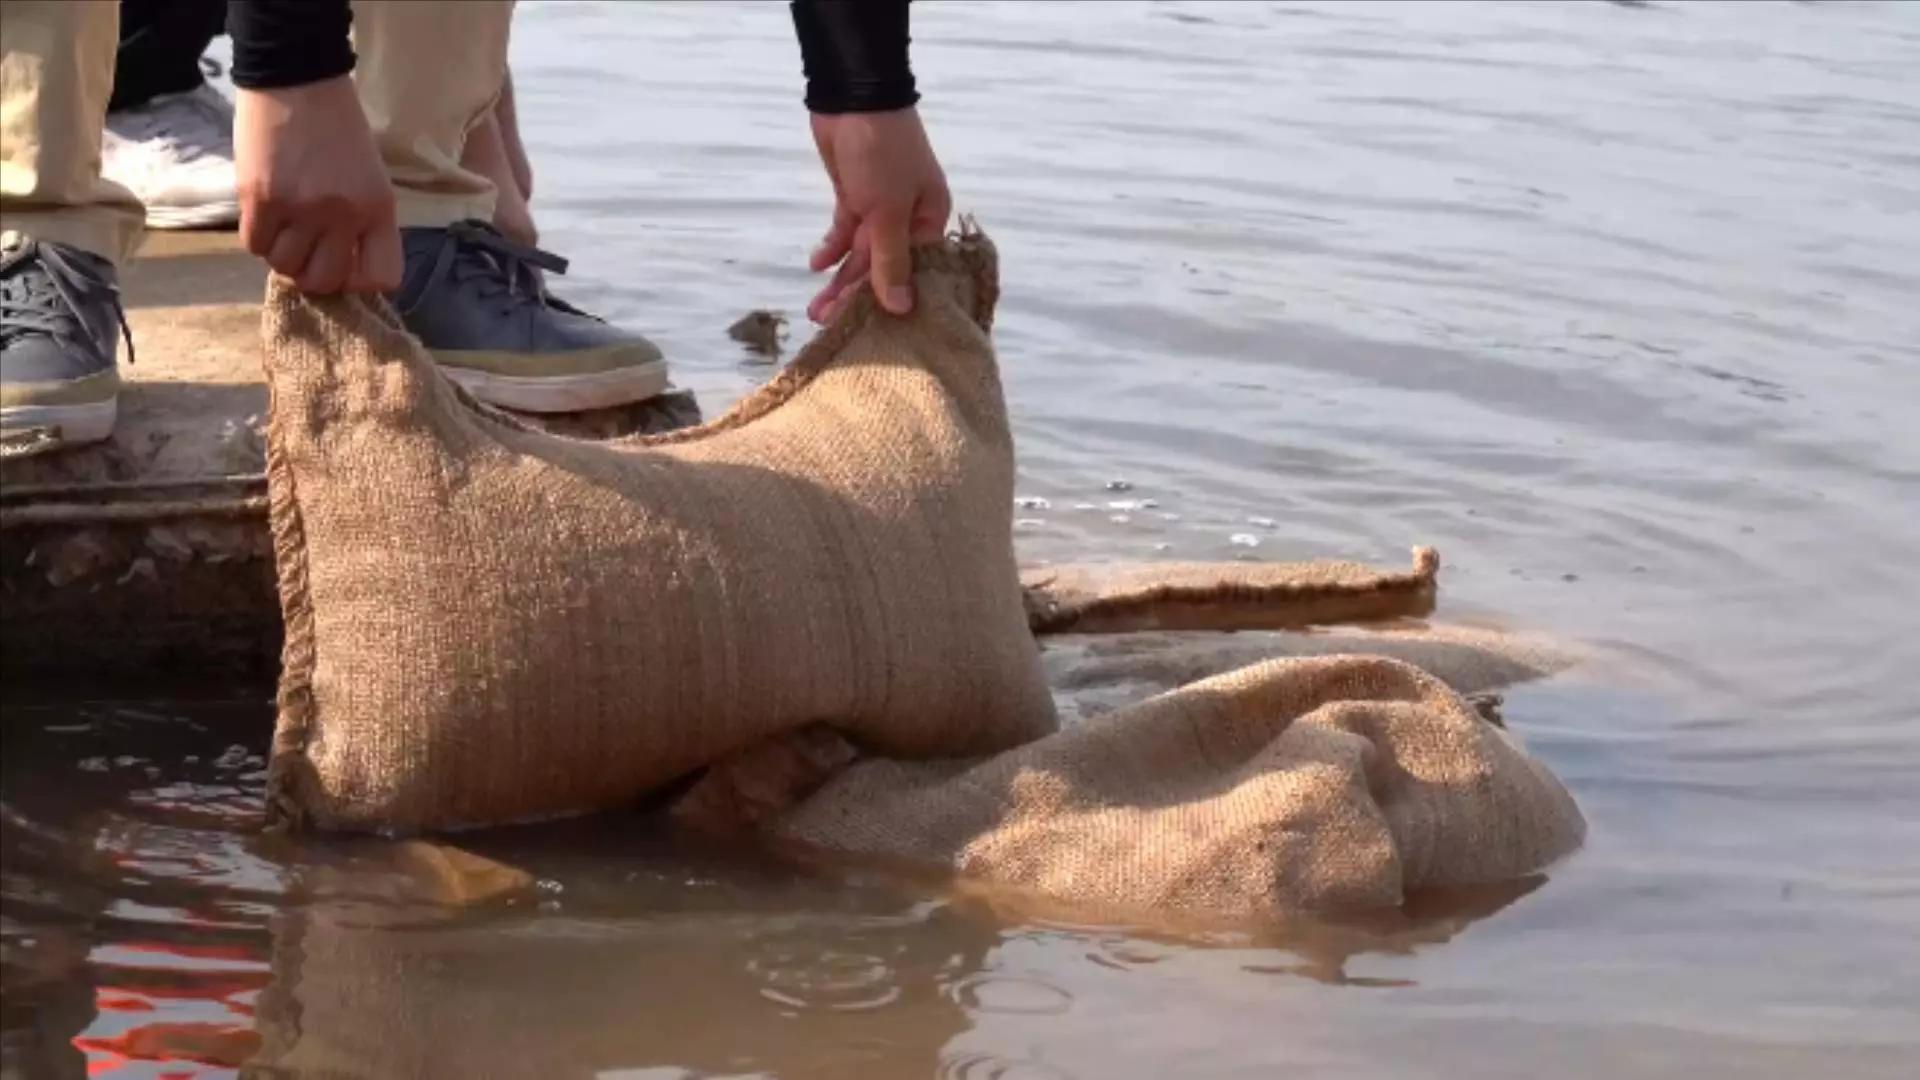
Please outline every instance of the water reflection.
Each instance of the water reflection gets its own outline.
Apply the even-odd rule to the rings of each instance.
[[[1004,949],[1044,937],[1112,973],[1146,972],[1167,955],[1200,946],[1252,952],[1244,972],[1366,985],[1344,973],[1354,956],[1399,954],[1442,942],[1534,886],[1420,900],[1401,911],[1262,929],[1088,923],[1083,913],[970,888],[945,888],[852,870],[806,873],[751,850],[688,845],[647,815],[623,816],[466,836],[450,862],[443,849],[372,839],[278,839],[255,834],[262,786],[258,736],[270,714],[263,702],[244,698],[158,714],[103,704],[10,702],[0,835],[6,875],[0,1063],[27,1076],[148,1077],[166,1068],[259,1076],[590,1077],[621,1069],[674,1068],[674,1075],[1053,1077],[1073,1075],[1059,1064],[967,1044],[965,1036],[995,1022],[1063,1019],[1080,1005],[1053,971],[1009,960]],[[91,764],[106,741],[117,751],[104,771]]]
[[[514,1076],[587,1077],[616,1067],[673,1066],[701,1074],[775,1073],[799,1077],[931,1075],[948,1040],[967,1027],[967,1014],[939,990],[948,974],[978,967],[995,940],[992,927],[903,901],[854,911],[790,906],[779,912],[714,907],[674,912],[646,911],[644,899],[622,914],[526,913],[395,921],[393,912],[361,905],[315,902],[274,919],[273,986],[262,999],[260,1067],[303,1075],[480,1076],[511,1061]]]
[[[264,699],[252,694],[236,702],[201,701],[184,717],[131,706],[64,701],[29,702],[10,688],[3,714],[7,752],[0,760],[0,973],[7,1005],[0,1027],[0,1063],[29,1076],[149,1076],[154,1062],[235,1068],[255,1050],[254,1011],[258,995],[269,983],[267,913],[279,893],[279,868],[250,849],[262,777],[258,746]]]

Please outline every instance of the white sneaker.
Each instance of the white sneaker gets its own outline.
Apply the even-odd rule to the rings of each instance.
[[[145,204],[148,227],[163,229],[201,228],[236,224],[239,217],[234,160],[232,104],[212,86],[204,84],[192,91],[159,96],[139,107],[108,113],[103,144],[103,176],[128,188]]]

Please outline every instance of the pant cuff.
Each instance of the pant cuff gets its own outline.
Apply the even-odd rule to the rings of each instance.
[[[491,222],[494,209],[494,194],[490,191],[482,194],[449,195],[418,192],[401,189],[396,191],[396,209],[398,224],[403,227],[444,227],[463,220],[474,219]]]
[[[7,211],[4,216],[4,235],[6,243],[11,244],[19,234],[46,242],[65,244],[105,259],[117,267],[129,261],[143,238],[144,222],[128,211],[97,207],[41,211]]]

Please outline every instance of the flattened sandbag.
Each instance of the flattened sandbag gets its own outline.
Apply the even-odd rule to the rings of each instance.
[[[1046,639],[1042,660],[1057,701],[1067,716],[1092,716],[1210,677],[1272,659],[1349,654],[1390,657],[1414,665],[1464,695],[1483,695],[1560,672],[1576,664],[1581,656],[1571,645],[1534,636],[1452,624],[1375,627],[1326,627],[1303,631],[1214,633],[1200,632],[1147,632],[1119,635],[1071,635]]]
[[[861,761],[844,770],[792,810],[767,822],[772,834],[831,853],[939,868],[977,881],[1099,907],[1239,918],[1399,905],[1411,890],[1509,881],[1527,876],[1579,845],[1585,825],[1568,792],[1545,768],[1438,679],[1404,663],[1380,657],[1339,656],[1271,661],[1207,680],[1060,731],[1025,747],[972,762]]]
[[[1386,573],[1362,564],[1343,561],[1083,564],[1033,568],[1023,572],[1030,626],[1036,634],[1182,630],[1280,629],[1428,614],[1433,606],[1440,557],[1432,548],[1415,548],[1410,572]]]
[[[769,736],[823,719],[866,751],[907,759],[988,753],[1026,743],[1054,729],[1054,713],[1027,624],[1011,546],[1013,448],[988,333],[997,291],[994,249],[977,233],[916,252],[917,308],[905,319],[880,313],[864,294],[772,381],[712,424],[666,435],[595,444],[532,431],[460,395],[384,306],[352,298],[309,299],[276,279],[266,305],[270,506],[287,640],[269,782],[271,818],[348,829],[441,829],[549,817],[629,805],[667,782]]]

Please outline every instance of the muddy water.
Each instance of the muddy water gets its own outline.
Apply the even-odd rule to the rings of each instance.
[[[376,852],[267,850],[250,841],[267,712],[259,687],[196,687],[183,699],[7,702],[1,1060],[11,1075],[215,1076],[257,1055],[309,1076],[378,1048],[387,1075],[1044,1077],[1419,1076],[1909,1075],[1920,1045],[1920,710],[1912,695],[1920,482],[1920,5],[958,5],[923,3],[915,17],[926,113],[958,198],[999,240],[1007,286],[998,337],[1021,449],[1020,542],[1028,559],[1341,555],[1396,563],[1418,541],[1446,555],[1442,616],[1520,625],[1595,644],[1602,658],[1583,672],[1511,694],[1507,719],[1569,782],[1593,823],[1590,846],[1544,881],[1350,924],[1178,940],[1140,929],[1062,925],[861,876],[799,874],[740,852],[686,851],[626,820],[491,837],[477,846],[538,876],[535,900],[457,911],[422,901]],[[525,6],[513,50],[547,244],[573,257],[572,296],[654,333],[711,410],[767,374],[720,332],[747,307],[804,307],[804,250],[824,225],[825,194],[795,99],[797,63],[780,6]],[[296,1031],[310,1056],[274,1057]]]

